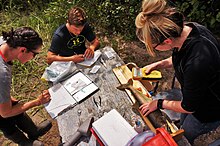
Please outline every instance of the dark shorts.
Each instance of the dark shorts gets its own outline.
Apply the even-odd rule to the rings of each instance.
[[[21,122],[23,118],[25,113],[21,113],[23,114],[19,114],[19,115],[7,118],[4,118],[0,116],[0,129],[4,134],[5,135],[10,135],[16,131],[17,130],[17,126],[15,125],[19,125]]]

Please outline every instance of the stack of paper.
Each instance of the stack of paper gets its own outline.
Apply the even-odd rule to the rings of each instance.
[[[96,50],[94,53],[94,57],[90,59],[87,59],[82,62],[78,63],[77,64],[88,67],[92,66],[98,59],[101,55],[102,54],[100,50]]]
[[[112,110],[96,121],[92,124],[92,127],[97,136],[98,136],[104,145],[109,146],[125,146],[129,140],[131,140],[137,133],[131,125],[114,109]]]
[[[52,118],[54,118],[62,111],[72,105],[75,105],[77,103],[75,99],[68,93],[62,84],[59,83],[53,86],[49,89],[49,92],[51,96],[51,100],[50,102],[45,104],[45,108],[49,114],[50,114]]]

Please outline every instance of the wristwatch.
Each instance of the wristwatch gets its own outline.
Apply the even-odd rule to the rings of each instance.
[[[160,109],[165,109],[163,107],[163,103],[164,99],[158,99],[157,104],[157,108]]]

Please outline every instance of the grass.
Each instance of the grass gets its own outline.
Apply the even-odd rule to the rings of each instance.
[[[40,80],[41,77],[46,67],[48,66],[46,62],[46,57],[47,51],[50,46],[52,35],[54,31],[61,23],[61,19],[56,18],[52,16],[48,16],[48,14],[45,14],[45,11],[41,11],[39,10],[31,12],[20,12],[14,9],[6,11],[0,11],[0,31],[10,31],[12,27],[15,29],[22,26],[28,26],[33,28],[39,33],[43,40],[44,44],[40,54],[38,55],[32,60],[26,63],[27,64],[22,64],[17,61],[14,62],[13,69],[12,74],[13,72],[11,95],[23,102],[27,102],[28,101],[36,98],[44,89],[48,89],[48,84]],[[112,35],[111,38],[107,38],[107,42],[104,37],[101,37],[106,34],[101,34],[97,36],[100,38],[101,48],[107,45],[111,45],[117,53],[121,52],[119,48],[122,37],[118,36],[116,37]],[[44,107],[42,106],[32,108],[27,112],[33,115]],[[66,23],[63,20],[62,23]],[[103,30],[99,32],[104,32]],[[2,134],[0,130],[0,135]],[[127,56],[131,58],[133,57]]]
[[[43,82],[40,80],[41,76],[42,75],[47,64],[45,61],[46,53],[50,43],[49,41],[51,37],[51,29],[50,25],[45,22],[45,21],[38,16],[42,15],[43,14],[38,14],[35,12],[28,14],[30,15],[13,10],[13,12],[11,11],[4,11],[0,13],[0,17],[2,21],[0,26],[0,30],[3,31],[10,31],[12,27],[15,29],[22,26],[29,26],[35,29],[40,35],[44,41],[44,45],[40,54],[35,58],[29,62],[25,64],[22,64],[17,61],[14,62],[12,70],[13,76],[12,80],[12,84],[11,95],[24,102],[31,100],[37,97],[42,91],[42,90],[48,88],[47,83]]]
[[[28,26],[34,28],[40,35],[44,41],[44,44],[40,54],[38,55],[32,60],[25,64],[22,64],[17,61],[14,61],[12,69],[12,82],[11,95],[13,96],[22,102],[26,102],[30,100],[35,99],[44,89],[48,89],[48,84],[40,79],[46,67],[47,67],[46,58],[47,49],[49,48],[50,44],[51,36],[53,31],[50,22],[47,22],[49,21],[45,19],[45,17],[41,11],[38,11],[32,12],[28,14],[19,12],[19,11],[14,10],[11,10],[7,11],[2,11],[0,14],[0,31],[10,31],[12,27],[15,29],[19,27],[26,26]],[[36,113],[38,111],[43,108],[43,106],[39,106],[31,109],[27,112],[32,115]],[[2,135],[1,131],[0,135]]]
[[[47,83],[41,81],[40,79],[44,71],[47,66],[46,59],[46,55],[47,51],[50,46],[52,35],[55,29],[58,27],[60,20],[59,18],[51,19],[52,16],[48,16],[48,14],[45,14],[45,11],[38,10],[31,12],[20,12],[14,9],[6,11],[2,11],[0,14],[0,31],[10,31],[12,27],[15,29],[22,26],[28,26],[34,28],[40,35],[44,41],[44,45],[42,49],[40,54],[35,58],[29,62],[25,64],[21,64],[17,61],[14,62],[13,69],[12,89],[11,91],[11,95],[23,101],[27,101],[34,98],[41,93],[42,90],[48,88]],[[109,42],[106,43],[103,39],[100,39],[101,43],[101,48],[107,44],[112,44],[110,45],[117,50],[114,51],[118,52],[121,51],[116,48],[119,48],[119,40],[123,37],[118,37],[118,40],[111,37]],[[129,59],[132,60],[132,57]]]

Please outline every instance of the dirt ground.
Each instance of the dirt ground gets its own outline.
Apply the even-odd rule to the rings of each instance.
[[[153,62],[166,58],[170,56],[172,52],[156,52],[156,56],[154,57],[150,57],[147,53],[145,47],[142,43],[138,42],[123,42],[118,41],[120,42],[118,48],[119,48],[118,52],[119,56],[123,59],[125,63],[131,62],[135,62],[139,67],[142,67]],[[214,131],[212,131],[206,134],[204,134],[196,138],[193,146],[207,146],[211,143],[218,139],[220,139],[220,126]],[[160,79],[159,85],[157,91],[157,93],[164,91],[170,90],[172,87],[173,78],[174,74],[174,70],[172,69],[163,69],[165,70],[160,70],[162,74],[163,77],[161,81]],[[176,88],[180,88],[179,82],[175,80],[174,87]],[[218,143],[218,144],[214,146],[220,146],[220,143]]]
[[[147,53],[145,47],[142,43],[138,42],[127,42],[121,39],[116,39],[117,43],[117,45],[113,47],[119,55],[124,61],[125,63],[132,62],[136,63],[138,66],[143,67],[143,66],[162,59],[166,58],[171,55],[171,52],[156,52],[157,56],[155,57],[150,57]],[[58,129],[57,125],[56,120],[52,120],[53,124],[52,128],[47,134],[39,139],[43,141],[45,145],[46,146],[57,146],[60,144],[61,140]],[[165,70],[161,70],[163,77],[163,79],[159,82],[159,86],[157,90],[157,92],[163,91],[171,89],[173,74],[174,74],[172,69],[167,69]],[[209,134],[209,138],[207,138],[207,135],[201,136],[202,137],[196,140],[197,144],[194,145],[201,146],[205,146],[216,139],[220,138],[220,128],[215,132],[211,132],[213,133]],[[49,116],[45,111],[41,111],[32,117],[36,123],[39,123],[44,120],[49,119],[51,120]],[[10,146],[14,146],[14,144],[7,140],[2,136],[1,138],[0,136],[0,145],[6,146],[6,145]],[[110,44],[108,38],[103,38],[103,43],[107,45],[109,45]],[[179,85],[176,81],[175,86],[179,88]]]
[[[46,120],[50,120],[52,121],[52,125],[53,125],[49,132],[47,133],[43,136],[38,139],[43,142],[45,146],[58,146],[60,144],[61,140],[59,133],[59,132],[56,120],[51,119],[50,117],[45,110],[44,108],[43,110],[39,111],[33,116],[32,117],[29,113],[29,115],[37,125]],[[17,146],[17,145],[10,141],[5,138],[3,137],[5,136],[1,136],[0,139],[0,145],[3,146]]]

